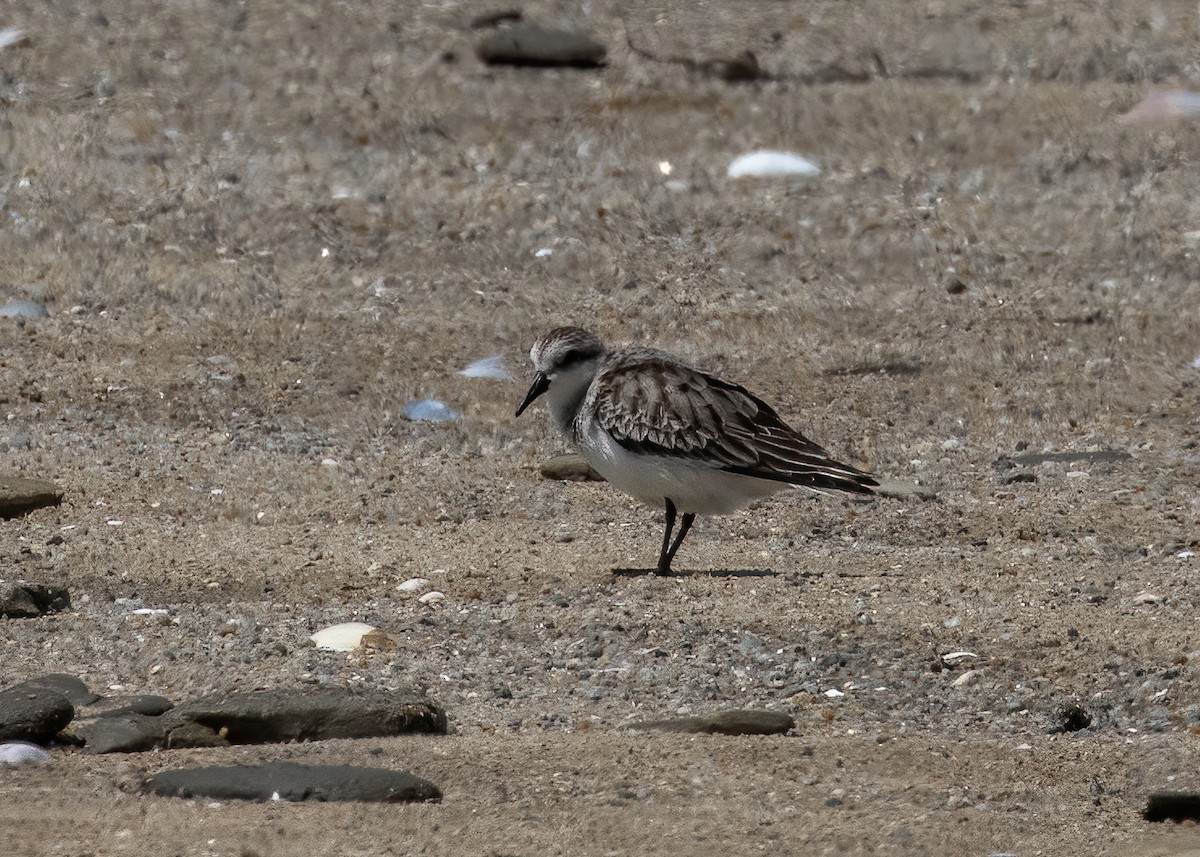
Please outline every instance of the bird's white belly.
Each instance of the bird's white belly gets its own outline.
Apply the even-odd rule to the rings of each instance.
[[[725,514],[733,511],[754,499],[769,495],[788,486],[784,483],[731,473],[683,458],[674,458],[637,454],[624,449],[593,422],[582,439],[580,451],[593,467],[608,481],[621,490],[651,505],[662,506],[664,499],[671,499],[680,513],[711,514]]]

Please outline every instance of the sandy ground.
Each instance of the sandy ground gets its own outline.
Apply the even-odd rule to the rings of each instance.
[[[75,598],[70,613],[2,624],[4,684],[47,672],[72,671],[101,692],[156,692],[179,700],[214,690],[318,684],[425,687],[451,714],[452,736],[97,757],[62,751],[49,766],[0,772],[2,850],[12,855],[756,854],[1200,854],[1197,827],[1147,824],[1139,814],[1150,791],[1200,788],[1200,660],[1195,572],[1200,541],[1199,233],[1200,137],[1192,125],[1120,125],[1114,119],[1154,86],[1190,86],[1199,21],[1194,4],[812,2],[792,4],[528,4],[530,18],[589,30],[611,48],[601,72],[486,69],[473,57],[472,4],[285,2],[66,3],[12,7],[0,25],[24,28],[28,40],[0,52],[0,298],[44,301],[50,318],[0,324],[3,469],[60,482],[65,503],[0,525],[0,576],[66,580]],[[541,410],[513,420],[525,383],[457,377],[471,360],[500,353],[523,377],[532,338],[558,323],[586,323],[614,342],[656,343],[754,389],[836,454],[889,478],[921,481],[936,497],[855,501],[782,495],[738,515],[702,521],[678,557],[679,579],[614,576],[613,568],[654,562],[660,518],[604,485],[546,482],[536,465],[561,448]],[[210,804],[139,796],[140,777],[174,766],[276,759],[394,765],[435,781],[447,796],[436,806]],[[795,734],[767,739],[628,733],[629,721],[740,706],[774,707],[796,717]],[[737,87],[629,51],[626,31],[641,48],[701,60],[753,49],[774,80]],[[823,165],[815,180],[729,181],[724,171],[734,156],[759,147],[796,150]],[[403,641],[399,649],[342,656],[305,645],[312,630],[347,619],[372,622]],[[1007,482],[1000,456],[1100,450],[1128,458],[1022,466],[1035,481]],[[458,424],[408,423],[403,405],[429,395],[463,412]],[[427,576],[448,600],[430,609],[395,588]],[[1084,731],[1058,731],[1071,705],[1093,718]],[[169,610],[166,623],[131,613],[141,605]]]

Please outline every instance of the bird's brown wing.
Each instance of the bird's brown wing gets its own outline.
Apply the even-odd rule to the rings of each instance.
[[[615,354],[600,367],[587,404],[594,419],[625,449],[642,454],[683,459],[735,473],[815,488],[868,493],[878,483],[866,473],[832,459],[822,448],[785,424],[770,406],[740,386],[719,379],[645,348]]]

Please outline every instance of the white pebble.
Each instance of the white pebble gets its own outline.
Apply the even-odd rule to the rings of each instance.
[[[1145,604],[1159,604],[1162,600],[1160,596],[1147,591],[1139,592],[1133,599],[1133,602],[1140,605]]]
[[[727,174],[729,178],[813,175],[819,174],[820,168],[815,162],[794,153],[769,150],[760,150],[741,155],[730,164]]]
[[[981,671],[977,669],[972,669],[966,671],[960,675],[952,682],[952,686],[957,687],[963,687],[975,683],[981,676]]]
[[[15,27],[11,27],[0,30],[0,49],[8,47],[19,42],[23,38],[24,34],[22,30]]]
[[[837,698],[842,697],[845,695],[843,691],[835,688],[832,688],[825,691],[824,694],[827,698]]]
[[[961,660],[979,657],[976,653],[965,651],[956,651],[942,655],[941,660],[947,664],[951,664]]]
[[[320,649],[335,651],[353,651],[359,649],[362,644],[363,637],[377,629],[369,624],[358,622],[348,622],[320,629],[308,638]]]
[[[446,598],[445,594],[439,591],[434,590],[423,595],[418,599],[420,603],[430,606],[444,602]]]
[[[397,591],[409,593],[419,591],[430,585],[430,580],[423,578],[412,578],[401,583],[396,586]]]
[[[46,762],[50,759],[50,755],[44,748],[32,743],[21,741],[13,741],[11,742],[0,743],[0,765],[11,765],[30,764]]]

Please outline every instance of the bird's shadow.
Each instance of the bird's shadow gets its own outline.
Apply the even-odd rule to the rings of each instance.
[[[706,577],[723,578],[761,578],[778,576],[777,572],[769,569],[720,569],[698,570],[672,570],[668,575],[659,575],[655,568],[614,568],[611,573],[617,577],[631,577],[646,576],[670,578]]]

